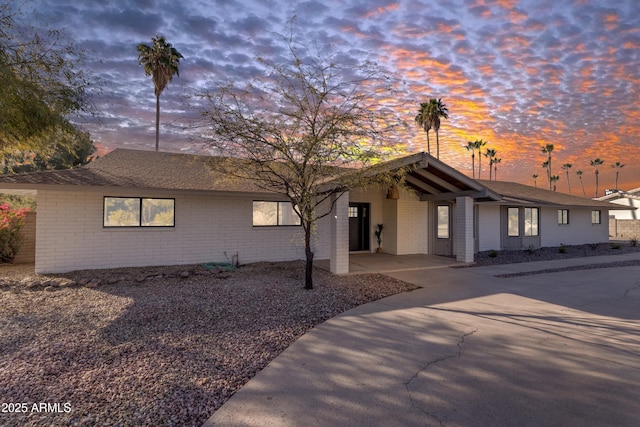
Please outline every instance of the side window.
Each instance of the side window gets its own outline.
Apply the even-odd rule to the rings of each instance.
[[[508,216],[507,220],[508,222],[508,236],[512,237],[516,237],[520,235],[519,232],[519,208],[508,208]]]
[[[538,208],[524,208],[524,236],[539,236],[539,221]]]
[[[437,206],[437,238],[442,239],[448,239],[450,236],[450,206],[446,205]]]
[[[591,216],[591,220],[592,224],[601,224],[601,211],[599,210],[593,210]]]
[[[301,224],[300,219],[294,210],[291,202],[263,201],[253,201],[253,226],[297,226]]]
[[[558,224],[561,225],[565,225],[569,224],[569,210],[567,209],[559,209],[558,212]]]

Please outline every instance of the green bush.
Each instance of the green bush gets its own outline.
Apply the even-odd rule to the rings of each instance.
[[[25,214],[29,208],[13,209],[6,203],[0,205],[0,263],[9,263],[14,260],[22,243],[23,238],[21,232],[24,222]]]
[[[490,250],[488,254],[489,257],[493,258],[497,257],[498,253],[496,250]]]
[[[621,249],[621,245],[617,243],[613,244],[610,245],[612,249]]]
[[[561,244],[558,250],[560,254],[561,253],[564,254],[568,251],[567,250],[565,246],[565,245]]]

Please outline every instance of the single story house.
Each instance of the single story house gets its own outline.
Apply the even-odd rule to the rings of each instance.
[[[263,192],[249,181],[240,182],[227,179],[209,167],[210,157],[160,152],[118,149],[82,168],[0,176],[0,192],[33,193],[37,199],[35,270],[39,273],[52,273],[83,269],[186,264],[225,260],[237,255],[241,263],[303,259],[302,231],[291,205],[281,194]],[[611,209],[617,209],[619,205],[549,191],[509,182],[474,180],[428,154],[420,153],[393,160],[392,167],[412,166],[405,176],[406,187],[397,191],[352,188],[340,197],[334,196],[333,212],[319,221],[313,244],[316,260],[329,260],[331,271],[338,274],[348,273],[350,252],[374,252],[377,246],[374,233],[378,224],[384,224],[383,251],[392,254],[429,254],[451,256],[462,262],[472,262],[477,251],[603,242],[608,240],[607,218]]]
[[[621,239],[640,238],[640,214],[637,210],[640,206],[640,187],[632,190],[626,191],[615,190],[609,191],[603,196],[594,200],[617,204],[625,207],[625,209],[612,210],[609,217],[609,233],[612,238]]]

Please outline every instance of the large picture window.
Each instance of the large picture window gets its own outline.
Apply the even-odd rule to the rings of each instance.
[[[253,201],[253,226],[298,226],[301,224],[300,219],[294,210],[291,202]]]
[[[175,199],[145,198],[119,197],[104,197],[104,206],[103,227],[175,227]]]

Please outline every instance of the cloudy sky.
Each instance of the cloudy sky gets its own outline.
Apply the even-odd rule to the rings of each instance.
[[[554,174],[562,175],[557,190],[567,192],[567,179],[559,165],[572,162],[570,177],[573,194],[583,194],[575,171],[584,170],[583,180],[589,196],[593,196],[594,170],[588,162],[598,156],[606,161],[600,172],[600,190],[614,187],[614,162],[622,162],[619,187],[626,189],[640,187],[640,3],[636,0],[396,0],[333,0],[298,2],[294,0],[251,1],[247,0],[184,1],[34,0],[33,23],[46,22],[65,31],[89,52],[89,70],[101,80],[102,91],[94,100],[100,119],[85,125],[103,151],[119,147],[154,149],[155,101],[152,82],[137,62],[136,45],[160,33],[184,55],[179,76],[170,83],[161,96],[161,150],[203,152],[203,143],[178,129],[196,114],[188,96],[228,80],[247,80],[255,75],[257,57],[276,58],[284,51],[275,33],[287,32],[287,21],[296,14],[296,26],[306,37],[330,42],[334,49],[353,58],[374,59],[397,76],[399,91],[380,102],[395,109],[400,119],[412,125],[408,134],[400,136],[408,153],[426,150],[426,136],[412,123],[420,103],[431,97],[443,98],[451,117],[440,126],[441,159],[471,176],[471,156],[462,146],[475,139],[486,139],[502,159],[498,171],[498,179],[533,184],[532,174],[539,174],[538,185],[547,185],[541,145],[554,143]],[[489,178],[485,167],[482,178]]]

